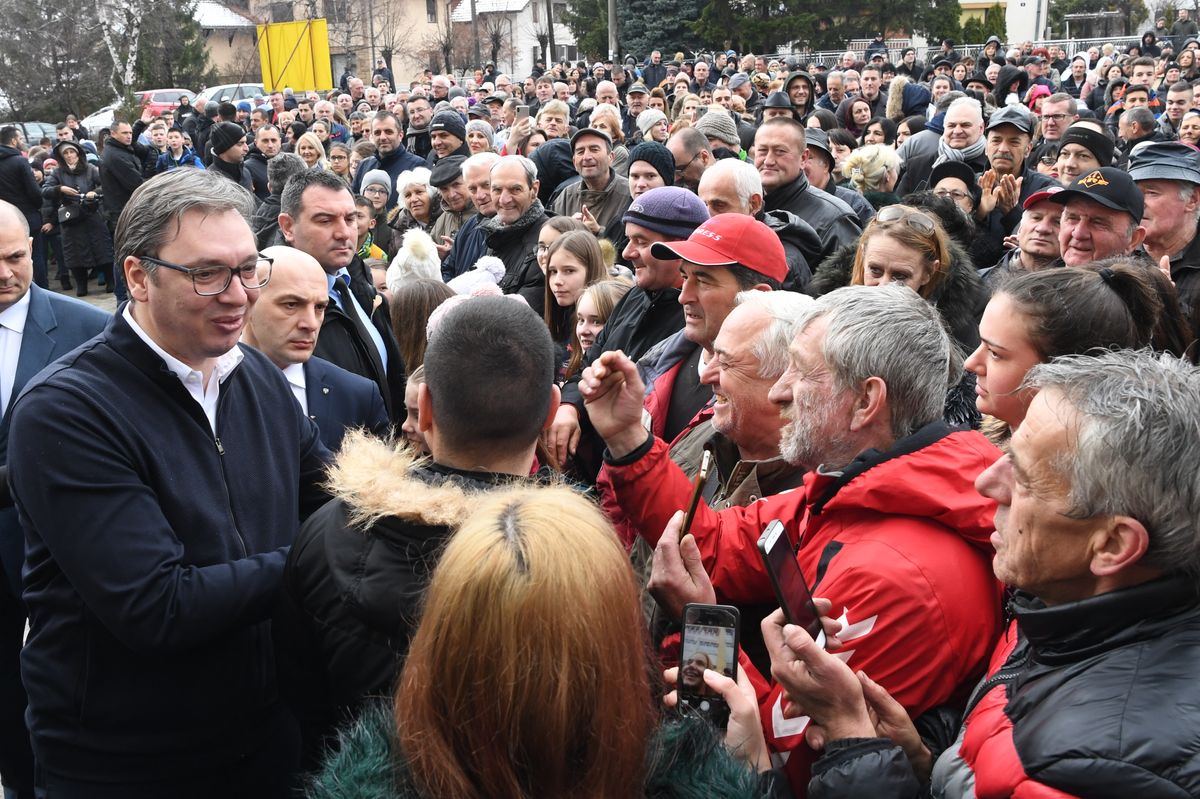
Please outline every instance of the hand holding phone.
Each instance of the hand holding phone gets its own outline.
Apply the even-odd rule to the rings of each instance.
[[[716,726],[723,729],[727,726],[730,710],[726,700],[704,682],[704,669],[710,669],[737,681],[737,654],[739,643],[739,611],[733,606],[704,604],[689,604],[684,607],[677,689],[680,708],[706,717]]]
[[[788,623],[803,627],[821,648],[825,648],[826,640],[820,615],[813,601],[813,597],[801,571],[782,521],[774,520],[767,525],[758,542],[759,549],[776,595]]]

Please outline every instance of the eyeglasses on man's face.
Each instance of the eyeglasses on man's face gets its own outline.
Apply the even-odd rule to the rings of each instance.
[[[273,259],[259,254],[255,260],[237,267],[216,266],[189,267],[147,256],[136,256],[142,261],[189,275],[196,293],[201,296],[214,296],[222,293],[230,286],[235,272],[245,289],[252,290],[262,289],[269,282],[272,270]]]

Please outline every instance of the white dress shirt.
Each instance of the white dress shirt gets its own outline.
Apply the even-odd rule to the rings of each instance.
[[[5,413],[11,400],[23,337],[24,329],[27,319],[30,302],[30,291],[27,290],[23,297],[11,306],[0,313],[0,417]]]
[[[204,384],[203,373],[169,354],[146,333],[135,320],[131,312],[132,305],[127,305],[123,312],[124,319],[129,323],[133,330],[164,362],[168,369],[181,381],[188,392],[201,407],[210,424],[214,437],[217,433],[216,426],[216,414],[219,396],[220,386],[243,360],[244,354],[236,343],[231,349],[217,358],[214,373],[217,379]]]
[[[294,395],[298,401],[305,415],[308,415],[308,411],[306,387],[306,376],[304,370],[304,364],[300,363],[294,363],[284,369],[283,373]]]

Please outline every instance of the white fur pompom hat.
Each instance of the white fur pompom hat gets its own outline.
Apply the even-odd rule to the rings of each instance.
[[[429,234],[422,230],[414,228],[404,233],[402,247],[388,268],[386,275],[386,281],[389,291],[396,292],[401,284],[414,279],[425,278],[442,281],[440,259],[433,241]]]

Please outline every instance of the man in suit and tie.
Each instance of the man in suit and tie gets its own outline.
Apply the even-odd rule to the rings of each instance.
[[[260,351],[282,370],[302,408],[317,424],[322,442],[330,451],[337,452],[347,429],[364,426],[377,435],[388,436],[390,424],[382,398],[375,383],[313,355],[326,311],[331,301],[324,272],[319,262],[310,255],[292,247],[276,246],[262,252],[273,261],[270,280],[262,289],[245,325],[242,340]]]
[[[9,433],[9,408],[27,382],[48,364],[102,331],[110,315],[86,303],[50,292],[33,284],[32,238],[26,215],[8,202],[0,201],[0,414],[0,465],[6,479]],[[20,676],[19,659],[25,628],[25,610],[20,600],[24,537],[8,493],[7,480],[0,478],[0,561],[4,579],[0,581],[0,774],[7,797],[33,797],[33,758],[24,716],[27,700]]]
[[[376,292],[367,267],[357,255],[357,214],[354,198],[347,186],[333,173],[322,170],[309,170],[291,178],[281,198],[280,230],[287,244],[315,258],[325,273],[329,304],[326,309],[315,354],[353,373],[370,379],[377,385],[392,421],[398,423],[404,420],[405,369],[391,328],[387,302]]]

